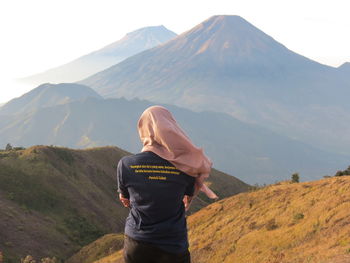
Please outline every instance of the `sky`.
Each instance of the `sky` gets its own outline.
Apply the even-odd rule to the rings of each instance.
[[[217,0],[213,1],[181,0],[174,1],[154,0],[123,0],[6,0],[0,2],[0,103],[5,102],[26,92],[36,87],[20,84],[16,80],[66,63],[118,40],[127,33],[142,27],[149,26],[163,25],[178,34],[190,29],[213,15],[239,15],[293,51],[324,64],[337,67],[346,62],[350,62],[350,0]]]

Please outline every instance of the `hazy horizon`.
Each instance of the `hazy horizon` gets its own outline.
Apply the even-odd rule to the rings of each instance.
[[[4,41],[1,42],[0,51],[1,56],[0,67],[2,74],[0,81],[2,88],[0,92],[0,103],[3,103],[36,87],[17,83],[16,79],[32,75],[69,62],[81,56],[103,47],[122,38],[127,33],[143,27],[162,25],[178,34],[188,30],[209,17],[222,14],[239,15],[293,51],[321,63],[335,67],[350,61],[350,53],[348,47],[350,43],[350,36],[345,33],[350,25],[350,19],[347,14],[349,4],[343,0],[331,2],[309,1],[293,1],[283,2],[272,0],[261,2],[256,0],[231,2],[217,1],[215,3],[205,2],[200,5],[186,1],[181,1],[172,6],[161,1],[155,0],[145,3],[137,3],[137,9],[134,3],[124,2],[120,4],[114,1],[106,0],[98,2],[72,1],[56,1],[50,2],[39,0],[29,2],[20,0],[3,3],[4,14],[0,19]]]

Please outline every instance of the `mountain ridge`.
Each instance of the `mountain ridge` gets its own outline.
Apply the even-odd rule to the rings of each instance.
[[[243,54],[253,52],[261,51],[266,53],[283,51],[287,57],[291,52],[298,58],[310,63],[326,68],[331,68],[297,54],[291,51],[257,28],[239,16],[213,16],[191,29],[185,32],[156,49],[150,50],[138,54],[119,64],[117,64],[106,70],[96,74],[97,81],[99,75],[110,74],[121,66],[128,65],[138,58],[153,58],[148,56],[156,54],[158,63],[162,64],[164,59],[169,60],[167,56],[162,60],[162,55],[170,54],[172,60],[171,67],[176,66],[176,63],[180,63],[179,65],[187,70],[193,69],[191,59],[198,56],[206,51],[213,53],[213,56],[209,56],[209,60],[218,59],[224,59],[230,62],[234,56],[234,60],[239,60],[240,52]],[[144,60],[140,67],[143,71],[152,69],[146,68],[153,65],[153,61]],[[88,78],[80,82],[85,83],[89,83],[91,87],[101,90],[103,89],[96,84],[91,85],[88,79],[93,79],[93,75]],[[214,64],[220,68],[228,66],[226,62],[223,64]],[[177,53],[172,55],[173,50],[181,50],[181,56]],[[230,55],[224,52],[231,51]],[[194,65],[198,68],[198,63]],[[276,56],[274,53],[270,56]],[[156,68],[162,68],[162,65]],[[106,95],[110,97],[111,93]],[[220,53],[224,53],[222,56]],[[177,73],[176,71],[171,73]]]
[[[49,82],[53,83],[72,82],[78,81],[90,75],[105,69],[121,61],[130,56],[134,55],[147,49],[152,48],[171,39],[177,35],[163,26],[152,26],[150,27],[146,27],[127,33],[123,38],[104,47],[82,56],[63,65],[53,68],[41,73],[26,77],[21,79],[21,81],[37,85],[42,83]]]
[[[227,114],[210,112],[196,112],[170,105],[165,105],[171,112],[196,145],[203,148],[208,156],[213,160],[214,166],[230,174],[243,178],[249,183],[270,183],[288,178],[296,171],[302,174],[303,180],[311,180],[322,174],[332,174],[340,167],[346,166],[348,157],[323,151],[309,145],[275,133],[254,124],[248,124],[238,120]],[[56,145],[78,148],[84,148],[108,145],[115,145],[134,153],[138,152],[142,147],[137,131],[136,124],[139,117],[146,108],[155,104],[147,101],[119,99],[103,99],[90,97],[55,106],[36,109],[30,112],[10,115],[0,115],[0,145],[10,144],[25,147],[39,144]]]
[[[11,100],[3,105],[0,109],[0,114],[5,115],[23,113],[28,113],[34,110],[44,107],[48,107],[57,105],[64,104],[74,101],[87,98],[89,97],[99,99],[103,98],[96,92],[90,88],[84,85],[68,83],[64,83],[56,84],[45,83],[30,91],[17,98]]]
[[[220,16],[211,18],[164,44],[131,57],[109,68],[79,82],[93,88],[106,98],[124,97],[128,99],[138,98],[160,103],[171,104],[197,111],[220,111],[231,115],[243,121],[257,124],[277,132],[321,148],[349,154],[350,136],[342,136],[343,132],[334,127],[342,126],[350,135],[349,105],[346,98],[350,95],[350,79],[347,74],[342,74],[339,69],[324,65],[298,54],[290,50],[242,18],[227,16]],[[325,125],[328,121],[332,125]]]

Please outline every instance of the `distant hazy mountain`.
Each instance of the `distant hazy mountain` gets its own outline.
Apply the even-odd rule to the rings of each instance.
[[[55,85],[47,83],[48,84],[43,84],[27,93],[21,96],[10,101],[4,105],[0,109],[0,115],[5,115],[21,113],[27,113],[42,107],[46,107],[53,106],[60,104],[64,104],[73,101],[89,97],[98,98],[103,98],[89,87],[79,84],[63,83]]]
[[[350,62],[346,62],[344,63],[340,66],[338,67],[339,71],[343,73],[350,74]]]
[[[177,35],[163,26],[153,26],[139,29],[128,34],[121,39],[101,49],[86,55],[66,64],[32,76],[22,79],[27,82],[33,83],[37,85],[46,82],[56,83],[65,82],[75,82],[107,68],[129,57],[145,50],[149,49],[166,42]]]
[[[249,183],[268,183],[288,178],[294,172],[300,172],[303,180],[309,180],[320,177],[326,174],[332,174],[341,167],[347,166],[348,159],[340,155],[326,153],[310,146],[277,134],[255,125],[245,123],[223,113],[206,112],[198,113],[172,106],[167,106],[181,125],[197,145],[203,147],[214,163],[215,167],[236,176]],[[17,146],[28,146],[41,144],[83,148],[96,146],[115,145],[131,152],[139,152],[141,146],[136,127],[137,121],[142,112],[153,103],[138,100],[128,101],[124,99],[109,99],[87,98],[85,99],[51,107],[42,108],[16,115],[0,115],[0,144],[3,148],[8,143]]]
[[[341,69],[325,66],[293,52],[239,16],[214,16],[165,44],[131,57],[120,63],[90,77],[80,82],[97,90],[102,96],[111,97],[141,98],[157,102],[169,103],[195,110],[207,110],[225,112],[241,120],[259,124],[273,130],[326,149],[350,153],[350,106],[348,102],[350,95],[350,74],[341,74]]]

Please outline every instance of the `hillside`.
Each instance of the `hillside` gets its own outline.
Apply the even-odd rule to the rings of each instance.
[[[65,263],[91,263],[99,259],[104,258],[112,254],[117,251],[121,250],[123,246],[124,235],[120,234],[107,234],[95,241],[88,245],[84,247],[77,253],[65,261]]]
[[[323,149],[331,149],[338,152],[350,153],[350,113],[349,103],[346,98],[350,97],[350,75],[341,73],[342,69],[326,66],[309,59],[294,52],[239,16],[213,16],[168,42],[164,44],[131,57],[107,69],[85,79],[80,82],[91,87],[105,97],[118,97],[147,99],[153,102],[171,104],[197,111],[217,111],[227,113],[241,120],[251,123],[255,123],[274,131],[302,141]]]
[[[141,146],[136,126],[139,117],[144,110],[153,104],[147,101],[119,99],[103,99],[89,88],[81,85],[76,87],[69,84],[44,84],[4,106],[11,115],[3,115],[0,108],[0,146],[4,147],[8,143],[17,146],[29,147],[33,145],[57,145],[66,147],[83,148],[107,145],[116,145],[130,152],[138,152]],[[347,165],[348,157],[323,151],[302,142],[277,134],[257,125],[245,123],[227,114],[210,112],[195,112],[174,106],[164,105],[172,112],[176,119],[196,144],[202,147],[215,164],[216,168],[238,177],[251,184],[260,183],[271,183],[289,178],[293,172],[300,172],[303,180],[312,180],[319,179],[321,175],[332,174],[339,168]],[[62,100],[68,102],[62,104]]]
[[[214,263],[256,263],[267,262],[286,263],[297,262],[328,263],[339,262],[335,259],[345,258],[343,262],[350,262],[350,216],[348,212],[350,208],[350,177],[342,177],[322,180],[308,183],[275,185],[255,192],[242,194],[223,200],[204,209],[189,218],[190,237],[191,249],[195,263],[209,262]]]
[[[121,39],[104,47],[76,59],[68,63],[35,75],[24,78],[21,80],[36,85],[48,82],[54,83],[69,82],[74,82],[80,80],[105,69],[131,56],[166,42],[177,35],[163,26],[151,26],[138,29],[127,34]]]
[[[190,248],[193,263],[320,263],[350,263],[350,216],[348,212],[350,208],[350,177],[337,177],[312,182],[295,184],[285,183],[276,184],[250,193],[244,193],[222,200],[202,209],[188,218],[189,228]],[[93,263],[121,263],[121,250]]]
[[[36,258],[51,257],[55,256],[60,259],[65,259],[81,248],[107,233],[115,232],[119,233],[123,231],[125,218],[128,212],[117,200],[116,184],[115,179],[116,173],[115,169],[120,157],[130,154],[116,147],[104,147],[81,150],[44,146],[36,146],[23,150],[0,151],[0,251],[4,252],[5,263],[17,263],[19,258],[29,254]],[[208,184],[223,198],[247,190],[249,186],[236,178],[214,170]],[[210,203],[203,198],[192,206],[192,213]]]
[[[0,251],[4,251],[5,259],[18,258],[29,254],[36,257],[53,256],[64,258],[70,255],[82,246],[87,244],[104,234],[114,231],[123,231],[123,220],[128,212],[116,201],[115,166],[119,159],[129,153],[114,147],[96,148],[82,151],[43,146],[36,146],[25,150],[0,152]],[[18,262],[13,260],[4,262]]]
[[[27,114],[32,112],[41,108],[65,104],[74,101],[83,99],[90,98],[102,99],[102,97],[90,88],[84,85],[74,84],[69,83],[53,84],[47,83],[41,85],[17,98],[11,100],[4,105],[0,109],[0,115]]]

